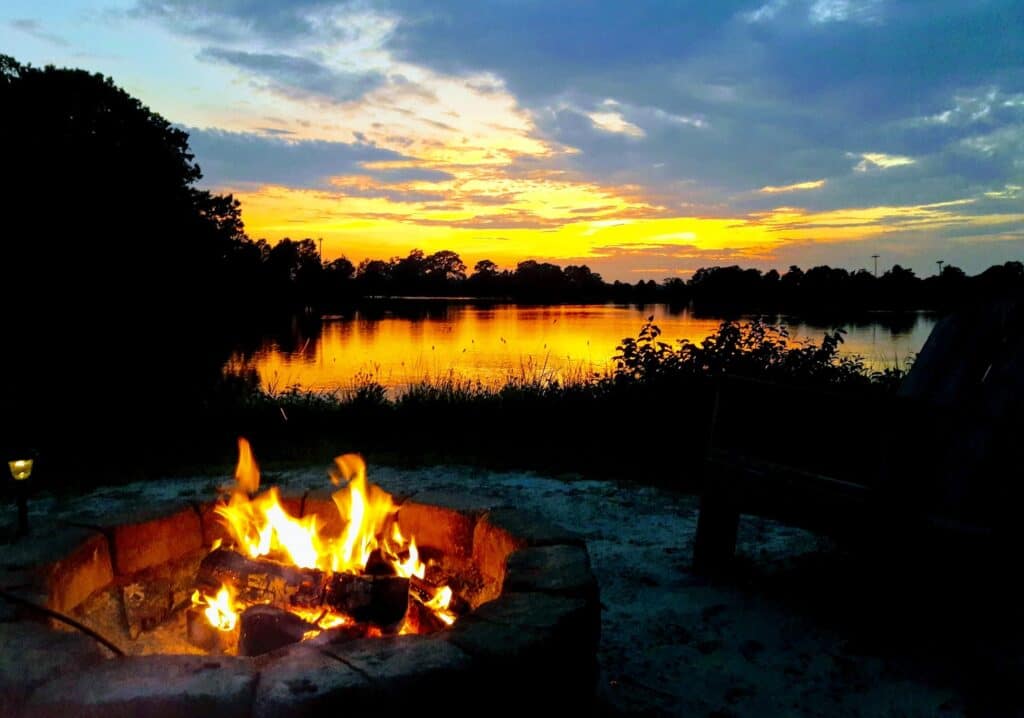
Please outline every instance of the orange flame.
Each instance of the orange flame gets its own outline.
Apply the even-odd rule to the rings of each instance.
[[[233,590],[229,586],[223,585],[214,597],[204,594],[197,590],[192,594],[191,600],[193,605],[198,606],[206,605],[204,613],[210,625],[221,631],[233,631],[237,625],[239,617],[234,605],[235,599]]]
[[[430,600],[424,603],[424,606],[430,609],[447,625],[452,625],[456,618],[455,614],[448,610],[453,594],[449,586],[442,586]]]
[[[260,479],[259,469],[252,452],[249,442],[245,438],[238,438],[239,458],[235,473],[235,479],[239,490],[251,495],[258,491]]]
[[[362,573],[375,551],[391,564],[397,576],[425,578],[426,570],[414,537],[404,537],[396,520],[398,507],[389,493],[367,481],[365,463],[360,455],[348,454],[337,457],[330,473],[332,483],[341,487],[331,496],[344,524],[340,535],[323,535],[316,515],[300,518],[290,515],[282,504],[277,488],[273,487],[257,495],[260,484],[259,469],[249,443],[239,438],[239,458],[235,473],[236,484],[227,503],[222,503],[214,509],[228,530],[236,549],[252,558],[265,557],[288,562],[303,568],[314,568],[331,572]],[[427,605],[450,624],[455,618],[447,609],[451,596],[450,588],[444,586]],[[320,630],[340,625],[352,619],[330,613],[315,623]],[[235,596],[229,595],[225,600],[229,608]],[[227,620],[217,613],[213,613],[217,620]],[[216,599],[206,599],[212,608]],[[441,596],[447,590],[447,599]]]

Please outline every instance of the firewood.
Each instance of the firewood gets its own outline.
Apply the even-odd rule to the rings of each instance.
[[[401,620],[406,611],[409,589],[409,579],[396,576],[359,575],[340,573],[332,576],[328,582],[325,594],[325,603],[335,610],[349,615],[359,622],[371,622],[380,625],[388,625]]]
[[[447,626],[432,610],[428,608],[410,592],[405,620],[406,626],[409,632],[417,634],[429,634],[444,630]]]
[[[288,566],[263,558],[251,559],[230,549],[218,549],[205,557],[200,565],[196,579],[198,585],[207,587],[212,591],[223,585],[234,587],[239,601],[246,604],[268,604],[284,608],[290,606],[312,608],[322,605],[325,581],[324,573],[316,569]]]
[[[410,581],[409,593],[422,603],[428,603],[442,587],[434,584],[424,579],[413,577]],[[464,615],[469,612],[471,608],[468,602],[460,596],[453,592],[452,596],[447,609],[456,615]]]
[[[265,605],[258,605],[247,608],[242,614],[240,620],[240,632],[238,648],[239,656],[257,656],[300,641],[310,631],[318,630],[314,625],[289,612],[273,606]]]

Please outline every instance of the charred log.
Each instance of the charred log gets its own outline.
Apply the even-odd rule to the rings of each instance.
[[[432,583],[424,579],[414,577],[410,579],[409,592],[411,597],[426,605],[443,587]],[[470,604],[458,594],[453,593],[447,609],[456,615],[464,615],[471,610]]]
[[[440,631],[447,627],[445,622],[413,595],[410,590],[405,621],[405,625],[409,632],[417,634],[428,634]]]
[[[265,605],[257,605],[247,609],[241,614],[238,653],[243,656],[257,656],[300,641],[308,632],[317,630],[315,626],[292,613],[273,606]]]
[[[389,625],[401,620],[405,614],[409,595],[409,579],[396,576],[359,575],[341,573],[333,575],[328,582],[325,594],[325,603],[335,610],[349,615],[359,622],[369,622],[381,625]]]
[[[197,585],[208,588],[212,593],[222,585],[230,585],[236,590],[239,602],[250,604],[267,604],[283,608],[291,606],[303,608],[314,608],[322,606],[326,579],[322,571],[285,565],[266,559],[252,559],[228,549],[219,549],[204,557],[197,574]]]

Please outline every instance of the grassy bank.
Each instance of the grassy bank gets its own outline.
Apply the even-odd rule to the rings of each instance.
[[[756,322],[742,324],[727,322],[699,344],[663,341],[658,327],[648,322],[636,337],[622,340],[612,372],[602,375],[575,374],[567,378],[540,372],[519,372],[498,388],[451,377],[423,381],[393,396],[370,377],[361,377],[347,392],[319,393],[290,389],[273,392],[262,389],[254,373],[230,374],[191,414],[122,423],[117,433],[86,425],[71,440],[40,448],[38,489],[75,490],[99,483],[214,470],[227,475],[234,461],[236,437],[249,437],[265,467],[326,463],[345,451],[363,453],[372,464],[417,465],[448,462],[487,467],[629,478],[688,490],[697,481],[707,444],[716,380],[727,374],[766,380],[788,387],[785,401],[764,402],[754,395],[738,398],[757,426],[769,427],[783,437],[778,443],[790,461],[855,477],[873,458],[869,452],[853,451],[838,464],[830,449],[836,436],[857,446],[869,446],[885,424],[873,399],[893,393],[903,370],[870,371],[859,358],[840,355],[841,332],[830,333],[817,343],[791,342],[784,330]],[[156,388],[149,399],[157,408],[163,400]]]
[[[852,431],[865,439],[876,420],[869,397],[892,394],[903,374],[901,367],[871,372],[860,358],[839,355],[842,333],[829,333],[818,343],[790,342],[784,328],[755,323],[727,322],[699,344],[663,341],[658,327],[648,322],[635,338],[624,339],[615,358],[615,369],[607,375],[576,374],[568,378],[522,373],[510,376],[504,386],[494,387],[452,377],[422,381],[393,396],[367,376],[346,392],[318,393],[292,389],[271,393],[260,389],[255,374],[229,376],[221,399],[211,404],[211,424],[250,438],[263,456],[286,462],[326,461],[342,451],[360,451],[373,460],[402,464],[454,462],[498,468],[524,468],[548,471],[614,475],[687,488],[698,474],[707,441],[716,379],[725,375],[758,378],[792,387],[794,400],[761,407],[753,395],[749,409],[774,427],[812,422],[853,440]],[[802,446],[800,459],[812,466],[829,458],[815,456],[815,445]],[[856,459],[845,463],[851,472],[858,470]],[[811,443],[794,434],[796,444]]]

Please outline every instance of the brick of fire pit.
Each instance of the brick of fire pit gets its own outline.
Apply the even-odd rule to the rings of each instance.
[[[484,577],[500,586],[504,580],[506,559],[512,552],[522,548],[558,544],[584,545],[583,539],[577,534],[555,525],[535,513],[515,509],[499,508],[486,513],[476,524],[473,537],[473,559]]]
[[[117,575],[126,575],[173,560],[201,547],[203,539],[199,515],[191,505],[179,506],[169,509],[155,507],[144,516],[129,520],[109,529],[112,539],[114,565]]]
[[[44,534],[34,535],[6,547],[0,555],[0,588],[17,586],[35,595],[30,597],[59,612],[68,612],[95,592],[108,586],[113,579],[110,551],[106,537],[93,529],[69,526],[56,526]]]
[[[160,656],[139,656],[105,661],[82,670],[67,671],[63,676],[38,687],[29,698],[25,714],[34,718],[133,718],[139,716],[150,718],[190,718],[196,716],[215,716],[219,718],[245,718],[249,716],[257,678],[255,670],[243,659],[164,655]]]
[[[68,671],[68,666],[73,666],[76,671],[106,660],[96,642],[82,634],[55,630],[43,623],[31,621],[0,623],[0,716],[19,716],[25,701],[35,687]]]
[[[437,550],[448,556],[466,557],[471,555],[476,517],[473,513],[459,511],[446,506],[410,500],[402,504],[398,512],[398,520],[399,526],[405,536],[414,536],[419,547]]]
[[[592,600],[596,597],[598,588],[590,566],[589,555],[584,547],[572,545],[557,545],[553,546],[541,546],[519,549],[508,556],[503,591],[530,591],[559,594]]]

